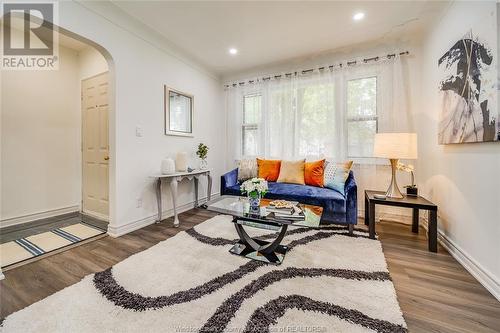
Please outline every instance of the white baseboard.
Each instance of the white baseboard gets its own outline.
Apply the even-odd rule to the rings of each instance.
[[[400,223],[411,225],[412,221],[412,215],[405,214],[405,215],[377,211],[376,214],[375,220],[377,223],[384,220],[385,221],[394,221]],[[364,211],[363,209],[361,214],[360,214],[358,209],[358,218],[360,218],[364,220]]]
[[[109,222],[109,216],[104,215],[99,213],[87,211],[82,211],[82,214],[89,216],[102,221]]]
[[[4,219],[0,220],[0,226],[2,228],[20,224],[37,220],[42,219],[48,218],[61,215],[80,211],[80,205],[72,205],[74,206],[69,206],[35,213],[11,218]]]
[[[410,218],[412,217],[412,213],[410,209],[402,209],[396,213],[393,211],[388,211],[384,208],[390,207],[388,208],[393,208],[395,207],[386,206],[379,205],[377,208],[376,213],[378,220],[383,219],[387,217],[391,218],[396,217],[401,217]],[[358,218],[364,218],[365,210],[361,208],[358,208],[358,215],[357,213]]]
[[[442,230],[438,229],[438,241],[450,254],[457,261],[482,285],[498,300],[500,301],[500,281],[490,272],[483,267],[457,244],[448,237]],[[398,222],[402,222],[411,226],[411,218],[409,219],[405,216],[390,214],[385,214],[381,219],[388,220],[397,220]],[[420,224],[427,232],[428,228],[428,221],[426,216],[420,216]]]
[[[116,227],[117,226],[108,225],[108,234],[112,237],[119,237],[131,232],[142,228],[151,224],[155,223],[157,218],[157,214],[155,214],[147,217],[124,224]],[[194,200],[183,205],[177,206],[177,213],[179,214],[194,208]],[[162,218],[165,219],[174,216],[173,208],[171,208],[162,212]],[[206,197],[199,199],[199,206],[207,201]],[[219,196],[219,193],[215,193],[211,195],[211,200]],[[179,223],[182,224],[182,218]]]
[[[497,278],[474,259],[457,244],[448,237],[442,230],[438,229],[438,242],[475,278],[500,302],[500,282]],[[425,217],[421,219],[421,225],[427,232],[428,228],[428,222]]]

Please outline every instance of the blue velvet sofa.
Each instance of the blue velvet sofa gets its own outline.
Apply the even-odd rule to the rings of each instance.
[[[302,185],[272,182],[268,182],[269,190],[265,197],[271,199],[281,199],[297,201],[301,203],[315,205],[323,207],[322,223],[337,224],[344,224],[349,225],[349,228],[352,232],[352,228],[357,222],[357,187],[352,170],[349,175],[346,181],[344,194],[332,189],[316,187],[307,185]],[[238,169],[235,169],[221,176],[221,195],[241,195],[240,186],[238,182]]]

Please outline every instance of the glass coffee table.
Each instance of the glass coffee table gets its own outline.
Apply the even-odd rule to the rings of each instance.
[[[260,213],[250,213],[250,206],[246,197],[223,195],[218,198],[208,202],[205,206],[207,210],[231,216],[240,240],[230,249],[230,253],[265,262],[278,265],[282,263],[288,248],[280,244],[285,235],[288,227],[299,227],[318,228],[320,224],[323,208],[318,206],[298,204],[304,214],[303,220],[299,220],[283,217],[277,217],[273,212],[268,212],[266,208],[272,200],[266,199],[261,199],[260,208]],[[272,242],[250,237],[244,228],[244,226],[276,231],[276,237]]]

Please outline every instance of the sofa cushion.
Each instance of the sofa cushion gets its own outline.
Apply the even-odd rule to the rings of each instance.
[[[303,185],[305,184],[304,179],[304,175],[305,159],[295,161],[287,161],[285,160],[281,161],[280,172],[278,177],[277,182],[282,183],[298,184]]]
[[[225,188],[225,192],[224,195],[231,195],[242,196],[243,194],[241,193],[240,186],[239,184],[235,184],[237,185],[228,186]]]
[[[346,198],[340,193],[331,189],[305,185],[289,184],[270,182],[268,184],[269,190],[265,197],[271,199],[284,199],[297,201],[301,203],[321,206],[325,209],[339,213],[346,213]]]
[[[243,159],[239,161],[238,166],[238,182],[242,182],[252,178],[256,178],[258,175],[258,171],[257,160],[254,158],[250,159]]]
[[[261,178],[265,179],[265,180],[274,182],[278,179],[280,170],[281,160],[267,160],[257,159],[258,169],[258,177]]]
[[[313,186],[323,187],[324,181],[324,169],[325,159],[317,161],[311,162],[306,162],[305,165],[304,176],[305,184]]]
[[[345,183],[349,175],[351,167],[352,167],[353,161],[347,161],[343,163],[327,162],[324,172],[324,186],[331,189],[339,191],[340,193],[344,193],[344,189]]]

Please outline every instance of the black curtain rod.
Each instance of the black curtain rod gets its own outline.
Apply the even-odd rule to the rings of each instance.
[[[265,77],[260,78],[263,81],[269,80],[274,77],[275,79],[280,78],[283,76],[287,77],[298,74],[298,72],[291,72],[293,73],[288,73],[277,75]],[[229,88],[231,86],[245,85],[247,83],[254,83],[256,80],[247,80],[249,81],[230,84],[225,85],[226,88]],[[364,64],[371,61],[376,61],[380,60],[380,56],[375,56],[377,57],[366,58],[362,60]],[[327,67],[323,66],[318,68],[319,70],[323,70],[327,68],[333,69],[336,65],[331,65]],[[346,62],[347,66],[351,66],[357,64],[356,60]],[[396,53],[388,54],[385,57],[389,59],[396,57]],[[315,71],[313,69],[307,69],[300,72],[304,74]],[[409,55],[409,51],[399,52],[399,56]],[[342,63],[337,65],[342,69]]]

